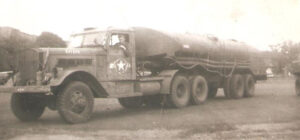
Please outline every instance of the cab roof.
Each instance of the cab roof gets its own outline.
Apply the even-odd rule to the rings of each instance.
[[[126,32],[130,32],[135,30],[131,27],[124,28],[116,27],[108,27],[105,29],[106,28],[102,29],[104,28],[101,29],[92,27],[87,27],[89,28],[84,28],[84,31],[73,34],[70,36],[77,35],[85,34],[94,33],[106,31],[113,31]]]

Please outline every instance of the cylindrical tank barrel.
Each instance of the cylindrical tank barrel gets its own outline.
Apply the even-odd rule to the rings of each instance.
[[[137,60],[144,58],[156,56],[165,56],[178,57],[176,56],[185,57],[198,57],[214,59],[233,58],[237,58],[242,60],[248,58],[248,50],[255,50],[243,43],[232,40],[219,40],[218,38],[201,35],[185,34],[172,33],[168,33],[147,28],[134,27],[135,40],[136,48],[136,52]]]

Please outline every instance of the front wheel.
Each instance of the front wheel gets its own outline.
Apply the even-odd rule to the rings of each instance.
[[[94,100],[93,94],[89,86],[82,82],[78,81],[75,81],[70,83],[58,94],[57,101],[57,108],[60,115],[65,121],[72,124],[77,123],[85,122],[85,121],[89,120],[93,110]]]
[[[25,94],[13,93],[11,97],[11,108],[13,113],[19,120],[24,121],[32,121],[36,120],[41,117],[45,109],[45,105],[42,99],[36,96],[28,94]]]

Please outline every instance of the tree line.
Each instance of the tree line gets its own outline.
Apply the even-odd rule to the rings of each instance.
[[[17,33],[8,37],[4,37],[4,35],[0,35],[0,72],[2,71],[6,71],[11,70],[13,66],[15,66],[17,62],[15,59],[19,52],[23,51],[24,49],[33,48],[46,47],[57,48],[66,47],[66,43],[62,38],[55,34],[50,32],[43,32],[33,40],[27,38]]]
[[[298,59],[300,59],[300,42],[286,41],[284,41],[284,42],[269,46],[271,50],[271,52],[265,52],[271,54],[269,55],[271,60],[273,73],[278,74],[284,74],[285,71],[289,70],[289,67],[292,62]]]

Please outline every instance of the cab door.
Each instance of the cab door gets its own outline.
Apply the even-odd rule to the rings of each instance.
[[[107,60],[107,74],[108,80],[113,81],[134,80],[136,79],[135,68],[136,70],[135,59],[135,45],[134,40],[133,33],[129,32],[111,32],[109,35],[109,43],[107,51],[108,51]],[[126,47],[126,51],[123,47],[121,48],[117,46],[120,41],[118,37],[120,35],[124,35],[126,38],[127,43],[125,47]]]

